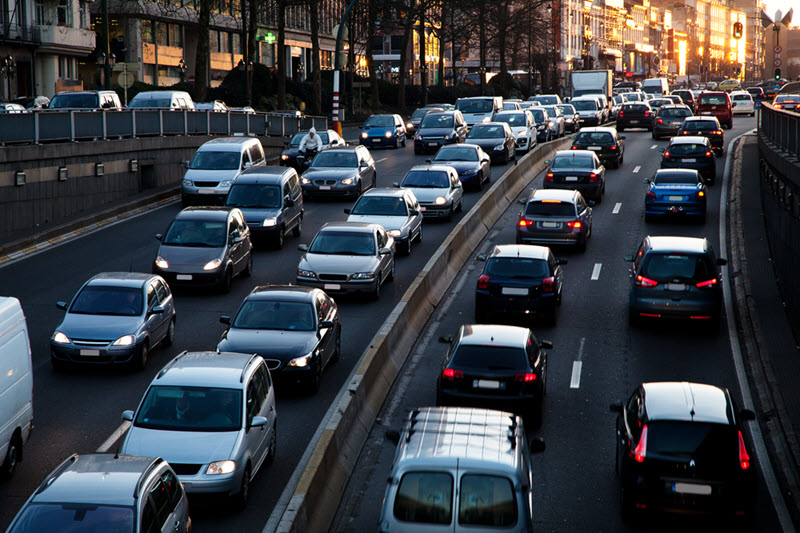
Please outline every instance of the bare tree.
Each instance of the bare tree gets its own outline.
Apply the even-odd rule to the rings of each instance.
[[[320,30],[319,13],[319,0],[309,0],[312,52],[312,110],[315,115],[321,115],[321,94],[320,49],[320,38],[319,34]]]

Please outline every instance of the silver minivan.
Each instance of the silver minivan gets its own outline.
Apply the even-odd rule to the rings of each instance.
[[[530,454],[544,451],[544,442],[540,439],[533,440],[529,446],[521,418],[511,413],[484,409],[455,407],[424,407],[411,412],[402,433],[387,432],[387,436],[399,443],[385,493],[379,527],[380,533],[397,532],[429,533],[448,532],[529,532],[533,530],[533,477]]]
[[[183,206],[198,204],[202,205],[223,203],[229,192],[234,180],[245,170],[251,167],[265,165],[265,157],[262,144],[257,138],[243,137],[227,137],[208,141],[199,147],[192,160],[183,163],[187,170],[182,181],[181,193]]]

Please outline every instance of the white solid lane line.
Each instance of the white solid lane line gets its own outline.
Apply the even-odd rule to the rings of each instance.
[[[602,267],[602,263],[596,263],[594,266],[591,277],[591,280],[598,280],[600,275],[600,272]]]
[[[128,421],[124,421],[118,429],[97,449],[97,453],[106,453],[111,447],[127,430],[132,423]]]
[[[614,208],[613,209],[612,214],[618,214],[620,211],[622,204],[623,203],[616,203]]]
[[[638,173],[641,168],[641,166],[636,166],[633,171],[633,173]]]
[[[655,145],[652,145],[650,149],[653,150],[651,149],[656,149],[658,145],[654,144]]]
[[[580,385],[580,380],[582,365],[582,361],[575,361],[573,362],[570,386],[571,389],[578,389]]]

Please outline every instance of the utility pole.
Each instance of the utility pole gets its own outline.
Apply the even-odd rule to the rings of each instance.
[[[333,128],[341,137],[342,133],[342,126],[340,120],[339,108],[340,88],[341,65],[340,58],[341,42],[343,35],[345,26],[350,12],[358,0],[351,0],[344,12],[339,25],[337,34],[334,59],[333,97],[332,121],[333,123]]]

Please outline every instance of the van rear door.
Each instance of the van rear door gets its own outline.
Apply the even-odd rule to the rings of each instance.
[[[525,532],[530,531],[530,521],[525,515],[530,512],[521,501],[513,480],[500,471],[465,469],[460,466],[458,473],[459,489],[457,493],[455,524],[457,532],[480,531],[504,531]]]

